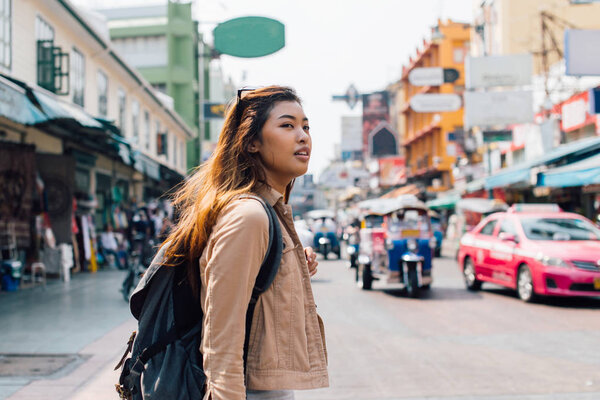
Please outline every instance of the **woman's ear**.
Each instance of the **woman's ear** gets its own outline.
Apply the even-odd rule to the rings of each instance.
[[[248,151],[251,153],[256,153],[258,152],[260,147],[259,148],[260,142],[259,144],[258,140],[253,140],[248,147]]]

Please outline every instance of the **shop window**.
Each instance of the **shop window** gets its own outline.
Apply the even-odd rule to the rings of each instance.
[[[117,92],[118,110],[118,125],[121,131],[122,136],[125,136],[125,128],[126,112],[126,108],[127,98],[125,93],[123,89],[119,88]]]
[[[168,143],[167,145],[168,137],[168,132],[157,132],[157,155],[164,155],[168,157]]]
[[[176,166],[177,164],[177,154],[176,139],[173,135],[169,135],[170,146],[170,150],[171,150],[168,157],[168,160],[172,162],[172,164]]]
[[[133,143],[139,146],[139,113],[140,109],[138,101],[134,100],[132,102],[131,112],[132,122],[132,129]]]
[[[12,17],[11,0],[0,0],[0,66],[10,69],[11,65],[12,51]]]
[[[185,153],[185,141],[180,141],[180,163],[179,167],[183,169],[185,169],[185,158],[186,160]]]
[[[69,54],[62,51],[61,47],[55,45],[54,40],[54,29],[41,17],[37,15],[35,25],[35,30],[37,42],[37,81],[38,85],[56,94],[65,95],[69,93],[69,86],[70,82],[69,75]]]
[[[107,118],[108,102],[108,77],[102,71],[98,70],[97,75],[97,83],[98,105],[98,115],[103,118]]]
[[[80,193],[89,193],[90,187],[90,174],[89,170],[81,168],[75,168],[75,174],[74,178],[76,191]]]
[[[151,132],[151,128],[150,115],[148,111],[144,111],[144,130],[145,128],[144,135],[144,143],[145,149],[149,151],[150,149]]]
[[[466,54],[466,50],[464,47],[460,46],[461,47],[454,47],[453,52],[453,62],[456,64],[460,64],[464,63],[465,58]]]
[[[73,94],[73,103],[77,104],[82,107],[84,106],[85,75],[85,59],[82,53],[80,53],[77,49],[73,48],[71,55],[71,86]]]

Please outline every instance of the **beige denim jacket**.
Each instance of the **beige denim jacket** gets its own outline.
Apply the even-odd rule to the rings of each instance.
[[[201,302],[204,313],[203,330],[201,349],[207,381],[207,393],[204,399],[221,400],[242,400],[246,398],[243,361],[243,347],[245,335],[245,317],[254,283],[268,246],[268,217],[262,205],[255,199],[243,198],[232,201],[221,213],[200,259],[201,281]],[[258,390],[307,389],[328,387],[327,357],[323,324],[317,313],[304,251],[294,228],[291,207],[283,203],[283,196],[274,190],[266,188],[258,193],[274,207],[281,224],[284,246],[280,267],[273,283],[259,298],[255,310],[250,335],[246,375],[246,383],[249,389]]]

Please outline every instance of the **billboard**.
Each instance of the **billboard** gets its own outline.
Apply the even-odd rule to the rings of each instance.
[[[483,57],[467,57],[465,62],[466,80],[466,86],[468,89],[477,88],[484,88],[498,86],[515,86],[528,85],[532,83],[532,54],[519,54],[517,55],[487,56]]]
[[[400,185],[406,183],[406,167],[405,158],[397,156],[395,157],[391,157],[381,158],[378,160],[379,164],[379,185],[383,187],[394,186]]]
[[[369,148],[369,134],[383,121],[389,122],[389,97],[388,92],[384,91],[368,94],[364,94],[362,102],[363,104],[362,129],[362,148],[363,154],[367,155]]]
[[[465,124],[467,128],[475,126],[486,126],[505,125],[523,123],[529,123],[534,121],[533,98],[533,93],[530,91],[503,91],[499,92],[464,92],[465,110]]]
[[[566,67],[566,75],[580,76],[585,75],[600,76],[600,52],[597,51],[600,46],[600,30],[590,30],[568,29],[565,30],[564,45],[565,50],[564,55]]]
[[[358,160],[362,159],[362,123],[361,125],[362,120],[360,116],[343,116],[341,119],[341,146],[342,159],[343,161],[352,160]]]

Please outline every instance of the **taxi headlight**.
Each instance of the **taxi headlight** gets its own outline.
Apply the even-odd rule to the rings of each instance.
[[[409,239],[407,242],[407,246],[409,251],[416,252],[417,250],[417,241],[414,239]]]
[[[557,257],[553,257],[539,253],[536,258],[536,260],[546,266],[559,267],[564,267],[569,268],[570,266],[562,259]]]

